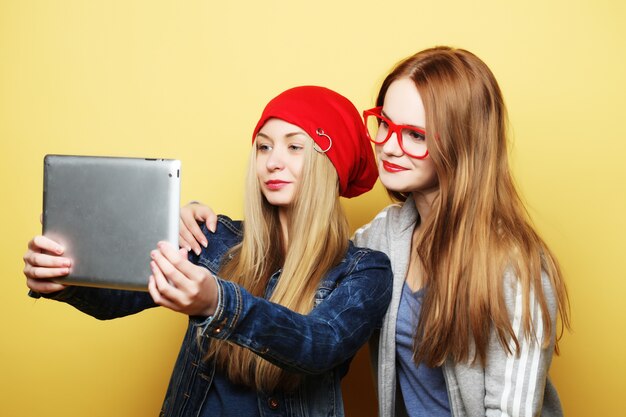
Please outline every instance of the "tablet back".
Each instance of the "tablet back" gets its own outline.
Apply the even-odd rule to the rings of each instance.
[[[66,247],[65,256],[73,260],[69,276],[57,281],[66,284],[147,291],[148,278],[150,274],[150,253],[160,240],[168,241],[178,248],[178,235],[180,188],[180,160],[134,158],[49,155],[44,158],[43,234]]]

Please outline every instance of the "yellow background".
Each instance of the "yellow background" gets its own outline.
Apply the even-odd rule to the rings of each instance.
[[[59,303],[27,298],[21,259],[29,239],[40,231],[39,218],[42,201],[42,156],[49,153],[169,157],[183,160],[182,200],[199,199],[236,218],[241,215],[243,172],[252,128],[265,102],[283,89],[300,84],[318,84],[339,90],[354,101],[360,109],[371,107],[381,79],[393,64],[410,53],[444,43],[472,50],[488,63],[501,84],[509,110],[513,136],[511,156],[518,183],[536,225],[561,260],[570,290],[574,328],[562,341],[562,355],[554,360],[551,372],[568,416],[625,416],[626,274],[625,258],[626,166],[626,86],[625,3],[613,0],[527,1],[478,0],[428,1],[230,1],[66,0],[60,1],[4,0],[0,2],[0,144],[2,291],[0,295],[0,414],[4,416],[153,416],[158,413],[186,321],[184,317],[160,308],[121,320],[101,323]],[[362,351],[346,383],[348,416],[373,416],[368,366]],[[372,194],[347,203],[353,228],[363,223],[388,202],[379,185]]]

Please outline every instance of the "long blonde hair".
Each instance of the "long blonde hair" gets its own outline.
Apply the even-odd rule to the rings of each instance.
[[[228,261],[221,266],[219,275],[240,285],[255,296],[264,297],[268,281],[273,273],[282,268],[280,277],[269,300],[302,314],[308,314],[313,307],[315,291],[322,277],[343,258],[348,248],[349,236],[348,222],[339,201],[338,177],[335,169],[328,158],[313,149],[313,139],[308,139],[305,145],[305,159],[295,200],[290,212],[288,230],[289,241],[287,250],[283,251],[283,240],[277,207],[270,205],[261,193],[256,173],[256,154],[254,146],[250,158],[246,185],[244,234],[242,242],[230,250],[224,259]],[[225,371],[230,380],[268,393],[277,389],[292,390],[301,379],[295,374],[287,372],[265,360],[249,350],[225,341],[213,340],[207,354],[207,359],[214,358],[218,366]]]
[[[457,362],[470,360],[485,363],[490,332],[493,327],[501,344],[510,353],[519,352],[520,341],[514,331],[505,305],[503,276],[507,268],[512,268],[521,286],[523,297],[522,326],[524,338],[536,338],[530,311],[532,292],[540,308],[545,335],[555,333],[542,285],[541,270],[546,271],[554,290],[560,319],[565,328],[569,328],[569,303],[566,289],[556,258],[534,229],[515,187],[508,165],[506,126],[507,121],[506,110],[500,89],[491,71],[479,58],[466,50],[438,47],[423,51],[399,63],[384,81],[378,96],[377,105],[382,106],[388,86],[397,78],[409,78],[414,81],[425,107],[428,150],[438,175],[439,193],[433,204],[431,216],[424,222],[417,250],[424,267],[425,296],[415,337],[414,360],[433,366],[441,365],[449,358]],[[390,192],[393,198],[405,201],[408,195]],[[544,348],[550,344],[550,336],[541,341]]]

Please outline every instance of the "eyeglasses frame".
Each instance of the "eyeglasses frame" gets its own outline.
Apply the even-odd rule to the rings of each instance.
[[[404,149],[402,135],[402,130],[407,129],[416,131],[426,136],[426,131],[418,127],[409,125],[399,125],[382,115],[382,106],[379,106],[363,111],[363,120],[365,127],[367,138],[373,143],[377,145],[384,145],[391,137],[395,132],[401,150],[409,157],[422,160],[428,157],[429,155],[428,149],[426,149],[425,155],[417,156],[408,152]],[[383,141],[379,142],[371,138],[369,131],[367,128],[367,116],[373,116],[381,119],[387,123],[389,127],[389,131],[386,138]]]

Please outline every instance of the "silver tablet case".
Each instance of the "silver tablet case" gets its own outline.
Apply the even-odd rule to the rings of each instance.
[[[64,245],[66,249],[64,256],[71,258],[73,262],[69,276],[57,281],[65,284],[147,291],[148,278],[150,274],[150,252],[160,240],[168,241],[177,248],[178,242],[180,187],[180,161],[176,160],[52,155],[47,155],[44,160],[43,231],[44,235]]]

